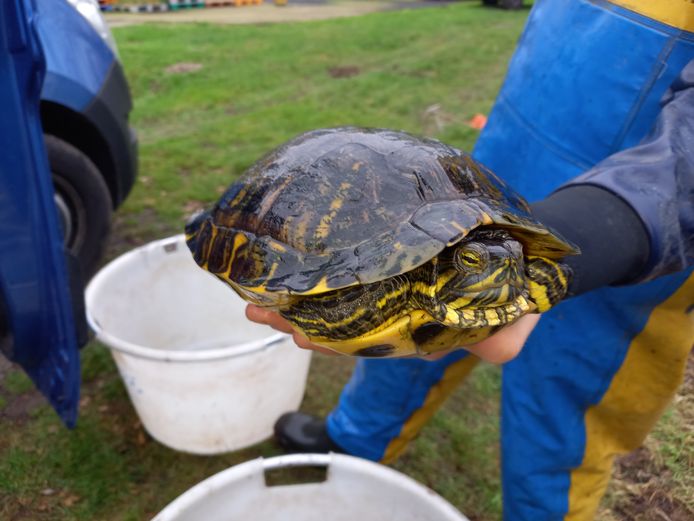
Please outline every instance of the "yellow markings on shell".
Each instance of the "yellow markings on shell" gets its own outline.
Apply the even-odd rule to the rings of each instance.
[[[284,245],[276,241],[273,241],[269,243],[269,247],[273,250],[280,253],[284,253],[288,250],[287,249]]]
[[[211,236],[205,245],[205,250],[202,255],[205,260],[201,266],[204,270],[209,271],[209,260],[211,248],[214,241],[218,233],[218,228],[215,226],[211,226]]]
[[[278,263],[274,262],[271,266],[269,271],[265,277],[264,275],[264,280],[263,284],[260,285],[259,288],[262,292],[266,292],[266,289],[267,281],[271,280],[278,267]]]
[[[324,239],[328,234],[330,229],[330,225],[331,219],[329,214],[323,217],[322,216],[320,223],[317,225],[316,230],[314,237],[318,239]]]
[[[342,197],[347,189],[351,187],[351,183],[343,182],[340,186],[338,192],[339,195],[330,203],[330,211],[322,217],[316,228],[315,238],[320,239],[326,238],[330,230],[330,225],[338,211],[343,206],[344,200]]]
[[[334,288],[329,287],[326,276],[322,277],[316,284],[307,291],[299,293],[302,295],[314,295],[327,292],[333,290]]]
[[[248,191],[248,185],[246,184],[241,187],[241,188],[232,200],[228,203],[227,207],[231,208],[235,206],[236,204],[240,203],[247,193]]]
[[[300,220],[296,228],[295,241],[298,245],[299,244],[303,243],[308,228],[309,220],[305,218]]]
[[[332,201],[330,207],[331,213],[333,213],[341,208],[343,204],[343,199],[337,198],[336,199]]]
[[[362,162],[355,162],[352,166],[352,170],[355,171],[355,172],[359,170],[362,164]]]
[[[247,243],[248,243],[248,238],[240,233],[236,233],[233,238],[232,248],[229,260],[228,267],[227,271],[222,275],[224,279],[236,285],[233,281],[231,277],[231,272],[232,268],[238,249]]]
[[[232,249],[229,262],[229,269],[227,273],[230,277],[231,268],[237,252],[239,248],[248,243],[248,238],[240,233],[234,234]]]
[[[462,233],[466,235],[469,233],[469,230],[465,228],[455,221],[451,221],[450,224],[456,229]]]

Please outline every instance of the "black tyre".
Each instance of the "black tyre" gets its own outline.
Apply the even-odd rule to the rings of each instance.
[[[504,9],[520,9],[523,5],[523,0],[499,0],[499,5]]]
[[[91,160],[82,152],[70,144],[52,135],[45,135],[47,153],[55,190],[55,199],[61,227],[66,245],[79,261],[86,281],[94,273],[102,256],[109,232],[112,212],[112,200],[106,184],[100,172]]]

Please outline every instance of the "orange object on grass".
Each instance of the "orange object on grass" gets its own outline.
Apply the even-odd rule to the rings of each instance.
[[[487,116],[483,114],[478,113],[473,116],[467,123],[469,127],[479,130],[483,129],[487,122]]]

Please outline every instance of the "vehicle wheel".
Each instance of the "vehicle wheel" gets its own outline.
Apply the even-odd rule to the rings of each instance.
[[[520,9],[523,5],[523,0],[499,0],[499,5],[504,9]]]
[[[110,228],[112,209],[112,202],[109,191],[101,174],[92,161],[82,152],[70,144],[52,135],[45,135],[47,153],[55,190],[54,196],[65,245],[78,258],[86,281],[94,273],[102,256]]]

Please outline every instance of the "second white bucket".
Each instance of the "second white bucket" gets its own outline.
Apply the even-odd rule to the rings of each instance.
[[[383,465],[351,456],[336,454],[295,454],[266,459],[260,458],[229,468],[197,484],[165,507],[152,521],[355,521],[470,521],[466,517],[435,492],[401,473]],[[289,484],[271,486],[265,481],[269,472],[293,467],[325,467],[327,471],[324,482]]]
[[[197,454],[215,454],[244,448],[270,437],[275,420],[284,412],[298,409],[303,396],[310,362],[310,352],[296,348],[289,337],[248,321],[244,316],[245,303],[228,287],[202,270],[193,262],[182,235],[151,243],[126,253],[103,268],[91,281],[86,292],[87,319],[100,341],[110,348],[133,404],[145,428],[155,439],[174,449]]]

